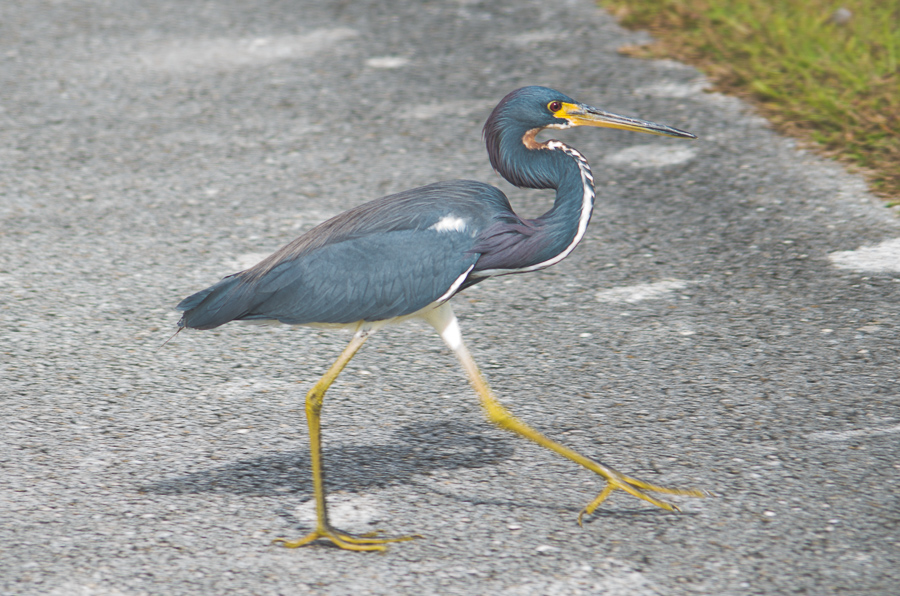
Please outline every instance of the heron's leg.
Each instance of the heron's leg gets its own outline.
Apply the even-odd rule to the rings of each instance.
[[[316,529],[304,538],[294,541],[279,538],[274,541],[288,548],[295,548],[309,544],[320,538],[329,540],[337,546],[344,549],[362,551],[384,550],[386,543],[413,539],[415,536],[392,538],[377,538],[375,533],[358,536],[354,536],[337,530],[331,527],[328,518],[322,461],[320,417],[324,394],[355,354],[360,349],[374,329],[360,327],[336,361],[308,393],[306,397],[306,415],[309,429],[310,449],[314,496],[316,504]]]
[[[462,340],[458,322],[449,304],[445,303],[429,313],[425,318],[438,332],[460,361],[490,420],[502,428],[516,433],[571,460],[600,475],[607,481],[607,485],[595,499],[582,510],[578,517],[579,524],[583,515],[592,513],[614,490],[621,490],[666,510],[679,510],[675,505],[656,499],[645,491],[684,496],[701,497],[706,493],[693,489],[671,489],[650,484],[624,475],[602,464],[584,456],[544,436],[515,417],[496,399]]]

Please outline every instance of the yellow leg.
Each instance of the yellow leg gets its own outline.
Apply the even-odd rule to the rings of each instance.
[[[479,397],[489,419],[500,427],[518,434],[569,459],[598,474],[607,481],[607,485],[595,499],[582,510],[578,517],[579,525],[584,514],[590,514],[615,490],[621,490],[661,508],[671,511],[679,509],[675,506],[655,498],[644,491],[683,496],[700,497],[706,496],[704,492],[696,489],[671,489],[650,484],[627,476],[582,455],[544,436],[515,417],[496,399],[462,340],[458,322],[448,302],[427,314],[426,320],[433,325],[450,348],[454,351]]]
[[[331,527],[328,518],[322,463],[320,417],[324,394],[343,369],[365,342],[372,330],[360,328],[336,361],[308,393],[306,397],[306,415],[309,429],[311,462],[317,522],[316,529],[306,537],[293,541],[280,538],[273,541],[289,548],[295,548],[309,544],[319,539],[329,540],[340,548],[357,551],[378,551],[385,550],[385,543],[410,540],[417,536],[412,536],[393,538],[378,538],[376,532],[358,536],[339,531]]]

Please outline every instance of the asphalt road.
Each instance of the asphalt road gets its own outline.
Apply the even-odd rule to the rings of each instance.
[[[234,594],[630,594],[895,594],[900,577],[898,308],[900,295],[900,226],[895,215],[868,196],[861,181],[774,134],[738,101],[703,92],[699,73],[678,63],[622,58],[615,48],[645,38],[623,30],[587,0],[150,2],[46,0],[0,4],[0,559],[0,593],[91,596]],[[706,488],[714,498],[679,500],[683,514],[665,513],[619,493],[581,528],[575,515],[603,486],[591,473],[486,424],[455,360],[429,328],[415,323],[381,332],[369,342],[327,397],[324,417],[326,466],[336,522],[347,530],[423,534],[380,555],[343,552],[325,545],[291,551],[271,544],[273,537],[299,537],[310,528],[311,501],[303,395],[349,338],[342,332],[237,325],[171,337],[179,299],[251,263],[332,214],[384,194],[442,179],[472,178],[500,185],[523,214],[541,214],[553,195],[511,188],[491,172],[479,134],[489,110],[506,92],[526,84],[547,84],[593,105],[691,130],[701,138],[691,142],[596,129],[559,133],[593,162],[599,201],[585,241],[568,259],[546,272],[489,281],[454,299],[467,342],[504,404],[554,438],[637,477],[664,485]]]

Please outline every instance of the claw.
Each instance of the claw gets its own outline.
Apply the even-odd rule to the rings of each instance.
[[[602,474],[607,480],[608,484],[593,501],[586,506],[578,515],[577,522],[581,527],[584,515],[590,515],[605,501],[614,490],[622,490],[653,505],[669,511],[681,511],[677,506],[657,499],[650,495],[646,491],[681,496],[697,497],[701,498],[711,493],[695,489],[673,489],[650,484],[618,473],[609,469],[605,469],[606,474]]]
[[[273,543],[282,545],[287,548],[297,548],[308,545],[320,539],[330,540],[335,546],[346,550],[357,551],[385,551],[387,543],[407,541],[423,537],[419,535],[414,535],[390,538],[377,538],[381,531],[377,530],[357,536],[339,531],[329,527],[327,528],[320,528],[300,539],[292,541],[282,538],[273,539]]]

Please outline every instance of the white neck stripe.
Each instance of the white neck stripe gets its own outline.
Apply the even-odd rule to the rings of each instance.
[[[593,185],[594,180],[589,164],[584,156],[574,148],[570,147],[559,141],[552,140],[546,143],[546,148],[552,150],[560,150],[572,157],[576,161],[582,181],[583,193],[580,217],[575,236],[569,245],[559,254],[546,261],[520,269],[496,269],[476,272],[477,277],[488,277],[507,274],[534,271],[554,265],[567,257],[582,239],[587,228],[594,204],[595,192]]]

